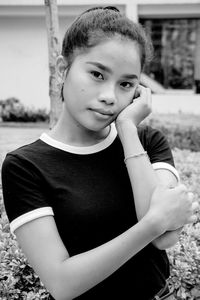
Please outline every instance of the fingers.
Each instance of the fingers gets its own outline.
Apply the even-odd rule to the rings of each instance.
[[[137,86],[139,87],[137,87],[135,92],[134,103],[139,101],[143,102],[143,106],[145,103],[145,107],[149,109],[153,108],[152,107],[152,99],[151,92],[150,88],[147,88],[140,85]]]
[[[138,85],[136,89],[136,93],[139,97],[140,96],[143,94],[147,96],[151,96],[151,92],[150,88],[142,86],[143,85]]]
[[[192,213],[192,214],[190,218],[189,219],[189,223],[196,223],[198,219],[197,211],[199,210],[199,203],[197,201],[193,201],[192,204],[192,209],[191,207]],[[191,194],[193,195],[190,195],[191,199],[192,202],[194,195],[191,193],[187,193],[190,194]]]
[[[192,201],[193,201],[194,197],[194,194],[192,192],[188,192],[188,199]]]
[[[196,214],[200,207],[199,202],[194,200],[194,194],[192,192],[188,191],[187,187],[183,184],[181,184],[174,188],[179,195],[182,194],[185,199],[187,199],[188,203],[190,207],[190,215],[187,221],[187,223],[193,223],[197,222],[198,218],[198,215]]]
[[[140,86],[138,85],[135,91],[134,98],[133,100],[135,101],[140,95],[141,91]]]
[[[180,184],[174,188],[178,190],[177,191],[183,192],[187,192],[188,189],[187,188],[184,184]]]
[[[199,203],[196,201],[195,200],[192,204],[192,209],[193,213],[196,213],[199,209]]]
[[[188,223],[188,224],[192,223],[196,223],[198,219],[197,215],[194,214],[189,218]]]

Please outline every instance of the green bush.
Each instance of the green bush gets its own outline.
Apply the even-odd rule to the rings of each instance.
[[[10,233],[10,228],[8,219],[5,210],[3,202],[2,188],[1,183],[1,177],[0,180],[0,300],[9,300],[18,299],[23,300],[44,299],[49,300],[49,293],[45,288],[37,275],[29,264],[25,256],[19,246],[14,235]],[[0,170],[2,163],[3,157],[0,152]]]
[[[159,129],[167,138],[169,142],[171,148],[188,149],[188,150],[197,152],[200,151],[200,125],[199,116],[191,115],[185,115],[183,114],[175,115],[169,115],[157,115],[153,115],[149,118],[148,118],[146,122],[153,127]]]
[[[49,295],[39,278],[34,272],[32,268],[28,263],[27,260],[19,247],[17,242],[15,236],[10,233],[10,229],[8,221],[3,205],[2,193],[2,189],[0,188],[0,248],[0,300],[27,299],[48,299]]]
[[[171,287],[175,290],[176,298],[180,300],[187,299],[200,299],[200,243],[199,235],[200,229],[200,223],[196,223],[195,225],[188,225],[185,229],[180,238],[180,242],[178,243],[172,248],[168,250],[168,255],[170,260],[171,270],[171,275],[169,283],[170,283]]]
[[[187,299],[192,300],[200,300],[200,210],[198,213],[198,220],[196,224],[186,225],[180,236],[180,241],[173,247],[167,250],[170,261],[171,269],[170,285],[174,287],[175,291],[176,299],[179,300]],[[195,200],[199,201],[200,197],[200,181],[199,177],[200,163],[200,152],[192,152],[188,150],[181,150],[177,149],[173,151],[173,153],[177,170],[178,170],[182,181],[194,195]]]
[[[49,119],[49,115],[46,111],[45,109],[36,109],[26,108],[18,99],[14,98],[8,98],[8,99],[0,101],[0,117],[3,122],[47,122]]]

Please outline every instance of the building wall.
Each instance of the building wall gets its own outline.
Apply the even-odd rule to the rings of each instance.
[[[47,36],[45,24],[45,18],[41,16],[27,17],[4,17],[0,16],[0,37],[1,41],[0,54],[0,99],[4,100],[9,97],[16,97],[27,106],[32,107],[44,107],[49,108],[48,85],[48,78],[49,74],[48,67],[48,59]],[[62,38],[65,30],[69,25],[72,20],[68,18],[61,17],[60,22],[60,38]]]
[[[27,106],[44,108],[45,107],[49,109],[48,82],[49,73],[48,70],[48,58],[47,39],[43,1],[39,0],[32,1],[0,0],[0,38],[1,42],[0,53],[0,99],[3,100],[9,97],[17,97]],[[171,11],[173,11],[173,7],[172,3],[181,3],[185,2],[193,3],[195,7],[200,5],[200,1],[196,0],[182,1],[183,0],[166,1],[162,0],[158,1],[141,0],[137,1],[130,0],[122,1],[116,0],[115,2],[124,12],[126,11],[134,19],[138,12],[144,15],[148,16],[148,11],[158,15],[160,11],[160,4],[171,3]],[[76,1],[76,6],[73,1],[58,0],[59,8],[60,22],[60,38],[62,39],[64,32],[72,21],[75,14],[80,12],[87,8],[89,3],[90,6],[97,5],[96,1],[87,1],[82,0]],[[114,2],[109,0],[105,1],[99,2],[111,4]],[[151,6],[151,10],[147,9],[154,1],[155,5]],[[135,3],[139,3],[138,10]],[[197,9],[194,9],[197,14],[199,13]],[[33,5],[29,8],[27,4]],[[66,1],[70,5],[66,6]],[[78,3],[83,5],[84,6],[77,5]],[[127,7],[125,9],[125,2]]]
[[[11,16],[13,17],[0,17],[0,33],[1,39],[0,56],[0,63],[1,67],[0,76],[0,98],[3,99],[10,97],[16,97],[27,105],[34,106],[42,105],[40,106],[46,106],[48,91],[47,89],[48,85],[47,45],[45,35],[45,27],[44,20],[39,17],[30,18],[26,17],[21,18]]]

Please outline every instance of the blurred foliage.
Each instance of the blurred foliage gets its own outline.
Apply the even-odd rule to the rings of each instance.
[[[2,202],[2,192],[0,195],[0,210],[1,214],[0,225],[0,299],[4,300],[11,299],[36,299],[37,295],[41,296],[37,299],[45,299],[41,297],[45,292],[44,288],[40,282],[38,277],[33,271],[19,247],[14,236],[10,232],[10,230],[6,214],[5,213]],[[34,294],[34,298],[30,296]]]
[[[4,122],[45,122],[49,121],[49,115],[46,111],[45,109],[36,109],[26,108],[20,101],[20,100],[13,97],[14,98],[9,98],[5,100],[0,100],[0,119]]]
[[[47,292],[39,278],[34,272],[32,268],[28,263],[17,242],[15,236],[11,234],[9,225],[7,217],[4,209],[2,195],[2,190],[0,186],[0,189],[0,249],[0,300],[25,299],[48,299],[48,292]]]
[[[179,242],[173,247],[167,250],[170,261],[171,269],[170,285],[175,289],[175,293],[177,300],[187,299],[194,300],[200,300],[200,211],[198,211],[198,221],[194,224],[185,226],[185,227],[180,236]],[[191,152],[190,150],[186,150],[174,149],[173,152],[176,167],[179,172],[181,180],[194,195],[194,199],[197,201],[200,201],[200,179],[199,175],[200,165],[200,152]]]
[[[196,42],[198,33],[198,19],[148,19],[141,19],[139,21],[145,27],[147,32],[150,34],[154,48],[154,57],[144,70],[146,74],[160,83],[166,88],[179,89],[193,89],[194,85],[194,71],[198,64],[195,61],[194,53],[197,46]]]
[[[198,115],[175,114],[165,115],[166,114],[154,115],[153,114],[148,118],[144,121],[151,126],[158,129],[167,137],[169,144],[172,149],[176,148],[183,149],[187,149],[196,152],[200,151],[200,120]]]

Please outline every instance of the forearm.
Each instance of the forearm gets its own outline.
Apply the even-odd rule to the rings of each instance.
[[[174,246],[179,240],[179,236],[182,230],[182,227],[178,229],[173,231],[167,231],[163,234],[157,238],[151,243],[157,248],[161,250],[164,250]]]
[[[144,217],[141,221],[119,236],[109,242],[89,251],[67,259],[60,265],[59,272],[59,277],[58,275],[55,289],[52,295],[57,299],[72,299],[85,292],[109,276],[143,248],[160,234],[158,230],[154,230],[155,226],[152,226],[152,218]]]
[[[135,206],[138,219],[139,220],[146,214],[149,208],[152,193],[157,185],[162,184],[167,186],[167,183],[161,182],[157,177],[148,158],[145,155],[137,157],[128,159],[126,163],[127,168],[129,175],[130,181],[132,186],[134,197]],[[118,132],[123,145],[124,151],[124,156],[127,157],[130,155],[140,153],[144,151],[143,147],[141,144],[138,136],[136,127],[129,122],[118,124]],[[179,237],[180,230],[173,231],[164,233],[153,241],[152,240],[153,245],[160,249],[164,249],[168,248],[172,246],[178,241]]]
[[[129,175],[130,180],[133,192],[136,211],[138,219],[139,220],[146,214],[149,208],[150,199],[153,192],[158,183],[156,175],[148,158],[145,154],[140,156],[131,158],[126,161],[127,170]],[[130,155],[140,153],[144,151],[144,149],[140,141],[138,136],[137,129],[131,122],[120,122],[117,126],[119,136],[122,142],[123,147],[124,151],[124,156],[127,157]]]

